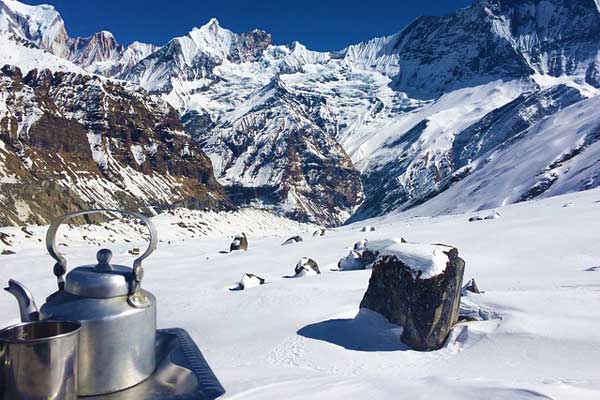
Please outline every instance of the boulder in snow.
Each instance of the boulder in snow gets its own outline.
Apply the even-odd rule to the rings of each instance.
[[[296,275],[290,276],[284,276],[284,278],[293,278],[300,277],[308,275],[320,275],[320,270],[316,261],[310,258],[306,257],[302,257],[297,263],[294,271]]]
[[[235,251],[242,250],[247,251],[248,247],[248,241],[245,233],[241,233],[241,235],[237,235],[234,239],[230,246],[230,252]]]
[[[13,255],[17,253],[11,250],[5,249],[7,250],[3,250],[0,254],[3,255]]]
[[[321,228],[319,229],[315,231],[314,230],[313,237],[320,236],[324,236],[326,231],[324,228]]]
[[[367,248],[368,243],[368,239],[362,239],[354,244],[353,249],[353,250],[358,251],[362,250]]]
[[[265,279],[258,276],[254,274],[249,273],[245,273],[242,277],[237,287],[236,287],[231,290],[243,290],[258,286],[265,284]]]
[[[369,269],[372,265],[377,255],[369,250],[359,252],[354,250],[351,250],[348,255],[342,258],[338,261],[338,270],[345,271],[358,270],[362,270]]]
[[[338,261],[338,270],[346,271],[353,270],[362,270],[370,268],[377,258],[377,252],[368,249],[368,239],[363,239],[363,240],[356,242],[349,254]]]
[[[458,256],[458,249],[443,245],[428,245],[403,243],[399,240],[389,240],[376,243],[369,246],[379,253],[374,265],[368,288],[360,305],[361,308],[366,308],[379,313],[393,323],[404,327],[401,340],[416,350],[427,351],[438,349],[443,345],[451,329],[457,323],[460,300],[460,294],[465,264]]]
[[[4,243],[7,246],[12,246],[12,244],[10,240],[10,235],[6,233],[2,232],[0,232],[0,242]]]
[[[284,243],[283,241],[282,246],[300,242],[304,241],[303,240],[303,238],[301,236],[297,235],[287,239]]]

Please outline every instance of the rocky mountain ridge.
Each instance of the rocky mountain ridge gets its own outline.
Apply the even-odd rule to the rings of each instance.
[[[94,76],[34,69],[23,75],[19,68],[6,66],[0,70],[0,91],[3,100],[0,109],[0,180],[2,207],[0,224],[45,223],[65,212],[96,206],[142,210],[149,213],[176,205],[214,209],[233,209],[222,188],[214,179],[210,161],[183,130],[177,112],[162,100],[143,91],[132,92],[120,84]]]
[[[27,42],[73,63],[59,68],[81,68],[126,82],[129,91],[138,86],[161,98],[179,112],[184,130],[213,163],[216,178],[237,204],[264,206],[295,218],[336,226],[351,216],[355,220],[419,206],[459,185],[470,176],[481,175],[492,164],[488,161],[527,137],[527,131],[547,131],[545,120],[600,93],[600,11],[596,0],[480,0],[444,17],[420,17],[396,34],[352,45],[340,51],[315,52],[297,42],[278,46],[267,32],[255,30],[240,35],[225,29],[214,19],[159,48],[135,43],[125,50],[110,34],[101,32],[70,46],[62,20],[50,7],[30,9],[30,21],[1,10],[27,7],[13,0],[1,0],[0,31],[7,31]],[[463,206],[473,209],[503,205],[505,197],[517,201],[591,187],[582,181],[594,178],[557,170],[575,181],[552,188],[552,183],[514,188],[519,194],[484,195]],[[436,208],[436,212],[467,211],[460,205]],[[600,167],[586,155],[586,171],[598,171]],[[549,165],[535,165],[541,169],[528,171],[534,181]],[[500,182],[511,177],[508,170],[493,176]],[[556,159],[568,149],[551,148]]]
[[[159,47],[149,44],[135,42],[126,47],[118,43],[112,33],[105,31],[97,32],[86,38],[71,38],[68,34],[63,20],[59,13],[50,5],[30,6],[15,0],[1,0],[0,5],[0,32],[10,33],[15,37],[30,42],[39,48],[47,51],[56,56],[70,61],[94,73],[98,73],[109,76],[114,76],[131,67],[157,49]]]

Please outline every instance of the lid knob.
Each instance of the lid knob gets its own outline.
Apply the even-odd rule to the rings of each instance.
[[[111,265],[110,266],[110,261],[112,257],[112,253],[111,250],[107,249],[102,249],[97,252],[97,259],[98,263],[95,267],[96,272],[97,271],[112,271],[113,269]]]

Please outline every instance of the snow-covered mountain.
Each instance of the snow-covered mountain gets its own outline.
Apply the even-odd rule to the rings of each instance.
[[[95,76],[73,73],[31,70],[25,76],[18,67],[6,66],[0,69],[0,180],[2,208],[0,214],[0,225],[21,224],[25,222],[46,223],[68,210],[98,206],[144,210],[148,212],[177,204],[197,208],[227,209],[231,207],[224,194],[222,187],[215,181],[210,161],[184,131],[176,111],[161,99],[142,91],[131,91],[119,83]]]
[[[31,64],[62,70],[77,69],[125,81],[132,91],[136,86],[159,96],[178,111],[185,131],[213,162],[215,177],[236,203],[264,206],[294,217],[330,225],[430,203],[432,212],[465,211],[597,186],[598,165],[592,132],[598,122],[590,104],[600,92],[600,9],[596,0],[476,0],[472,5],[443,17],[420,17],[396,34],[352,45],[339,51],[315,52],[298,42],[277,46],[267,32],[255,30],[240,35],[222,27],[216,18],[159,48],[135,42],[125,49],[109,32],[99,32],[86,39],[69,39],[60,15],[50,6],[27,6],[14,0],[0,0],[0,36],[10,47],[10,56],[0,55],[0,61],[29,69]],[[520,173],[526,175],[518,188],[505,184],[513,179],[510,168],[496,169],[491,159],[510,159],[515,167],[525,163],[515,150],[526,144],[532,152],[536,144],[548,154]],[[586,127],[563,133],[571,141],[560,146],[544,146],[544,137],[563,134],[544,124],[561,116],[574,123],[571,112],[585,113]],[[574,173],[566,164],[581,166],[587,173]],[[500,190],[476,190],[476,182],[484,186],[504,188]],[[556,169],[554,165],[569,153],[569,162]],[[470,201],[459,201],[467,185]],[[35,60],[23,55],[35,52]]]
[[[69,37],[63,20],[59,13],[50,5],[30,6],[15,0],[1,0],[0,5],[0,32],[10,33],[13,37],[28,41],[40,48],[61,58],[66,59],[92,72],[111,76],[115,75],[132,66],[156,50],[158,46],[136,42],[127,47],[119,44],[111,33],[107,31],[98,32],[86,38],[73,38]]]

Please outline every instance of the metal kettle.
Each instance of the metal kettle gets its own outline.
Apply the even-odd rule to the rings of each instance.
[[[77,212],[66,215],[51,224],[46,237],[46,246],[50,254],[56,261],[54,268],[59,290],[48,297],[39,312],[28,289],[12,279],[6,289],[18,299],[22,322],[43,319],[78,321],[83,325],[80,332],[78,372],[78,394],[82,397],[116,392],[134,386],[147,378],[155,371],[156,300],[154,296],[140,287],[143,276],[142,261],[155,250],[157,243],[157,234],[152,222],[141,214],[126,211],[101,209]],[[97,264],[77,267],[67,274],[67,261],[56,247],[56,234],[60,225],[72,218],[102,212],[112,212],[136,217],[144,222],[150,233],[150,243],[145,252],[133,262],[133,268],[110,264],[112,253],[107,249],[100,249],[97,254]]]

